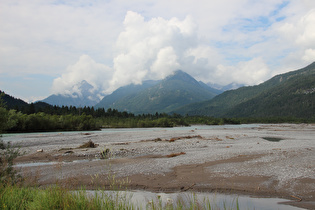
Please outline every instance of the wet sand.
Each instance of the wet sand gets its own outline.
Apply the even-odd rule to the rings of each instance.
[[[311,209],[315,209],[315,125],[303,124],[283,124],[269,125],[245,126],[194,126],[187,128],[180,128],[166,129],[161,128],[145,129],[111,129],[105,132],[59,133],[27,134],[5,137],[5,141],[11,140],[15,144],[20,145],[25,154],[16,161],[17,167],[28,179],[42,185],[59,183],[75,189],[84,185],[86,189],[109,189],[111,185],[122,188],[163,192],[194,191],[232,193],[264,197],[274,197],[291,199],[290,205]],[[78,148],[90,140],[99,146],[95,148]],[[102,151],[111,151],[104,155],[106,159],[102,159]],[[265,139],[274,140],[281,141],[269,141]]]

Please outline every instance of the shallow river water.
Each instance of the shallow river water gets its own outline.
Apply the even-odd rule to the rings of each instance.
[[[171,205],[175,207],[180,203],[185,206],[190,206],[189,204],[192,202],[199,205],[205,209],[248,209],[271,210],[299,210],[303,208],[293,207],[283,203],[289,201],[289,200],[277,198],[258,198],[246,196],[241,196],[233,194],[229,195],[225,194],[200,192],[196,193],[189,192],[169,193],[157,193],[145,191],[86,191],[87,194],[91,196],[98,194],[98,196],[103,194],[109,195],[115,198],[119,197],[121,199],[125,201],[129,202],[134,206],[141,209],[146,209],[152,207],[152,203],[157,207],[161,206],[164,209],[167,205]]]

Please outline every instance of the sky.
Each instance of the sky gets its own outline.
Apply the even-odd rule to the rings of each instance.
[[[0,0],[0,89],[13,96],[31,102],[43,99],[52,94],[72,94],[78,90],[75,85],[84,80],[91,84],[94,92],[100,92],[101,96],[110,93],[119,87],[132,83],[139,84],[145,80],[155,80],[162,79],[176,70],[181,69],[197,79],[206,83],[225,85],[232,83],[248,85],[255,85],[265,81],[276,75],[304,67],[315,61],[315,0],[158,0],[7,0]]]

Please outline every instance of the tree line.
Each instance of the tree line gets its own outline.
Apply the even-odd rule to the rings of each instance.
[[[64,106],[52,106],[45,103],[32,103],[28,106],[23,108],[8,108],[0,95],[0,129],[5,132],[35,132],[58,131],[70,131],[93,130],[97,130],[103,128],[124,128],[147,127],[163,127],[186,126],[193,124],[215,125],[232,124],[263,123],[311,123],[315,122],[314,118],[310,119],[306,119],[291,117],[239,118],[217,118],[209,116],[184,116],[177,114],[156,113],[154,114],[141,114],[137,115],[123,111],[122,112],[115,109],[110,108],[106,110],[103,108],[86,107]]]

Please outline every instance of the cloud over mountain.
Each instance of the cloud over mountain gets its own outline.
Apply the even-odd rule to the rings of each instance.
[[[261,82],[270,76],[270,71],[261,57],[240,63],[236,66],[226,66],[219,63],[224,62],[223,57],[215,47],[207,46],[197,34],[197,30],[198,26],[190,15],[181,20],[174,18],[167,20],[159,17],[148,20],[138,13],[130,11],[125,15],[124,25],[124,29],[119,35],[116,41],[115,50],[115,55],[113,58],[113,67],[109,67],[103,64],[95,62],[92,58],[87,55],[82,55],[77,63],[68,67],[66,72],[60,77],[54,80],[53,87],[54,93],[61,93],[66,89],[68,94],[75,91],[73,84],[77,83],[84,79],[91,84],[97,89],[102,89],[104,93],[109,93],[120,87],[131,83],[136,84],[141,84],[143,80],[154,79],[152,80],[162,79],[177,69],[182,69],[188,73],[205,82],[215,82],[223,84],[227,84],[233,82],[245,84],[255,84]]]
[[[61,94],[72,95],[75,93],[79,95],[82,94],[80,89],[76,87],[80,82],[84,80],[88,82],[89,84],[93,86],[92,93],[99,92],[103,90],[108,88],[106,81],[111,77],[112,72],[110,68],[103,64],[97,63],[88,55],[82,55],[79,59],[79,61],[72,65],[68,66],[67,71],[58,78],[54,79],[52,89],[52,94]],[[101,98],[105,95],[101,95],[99,97]]]

